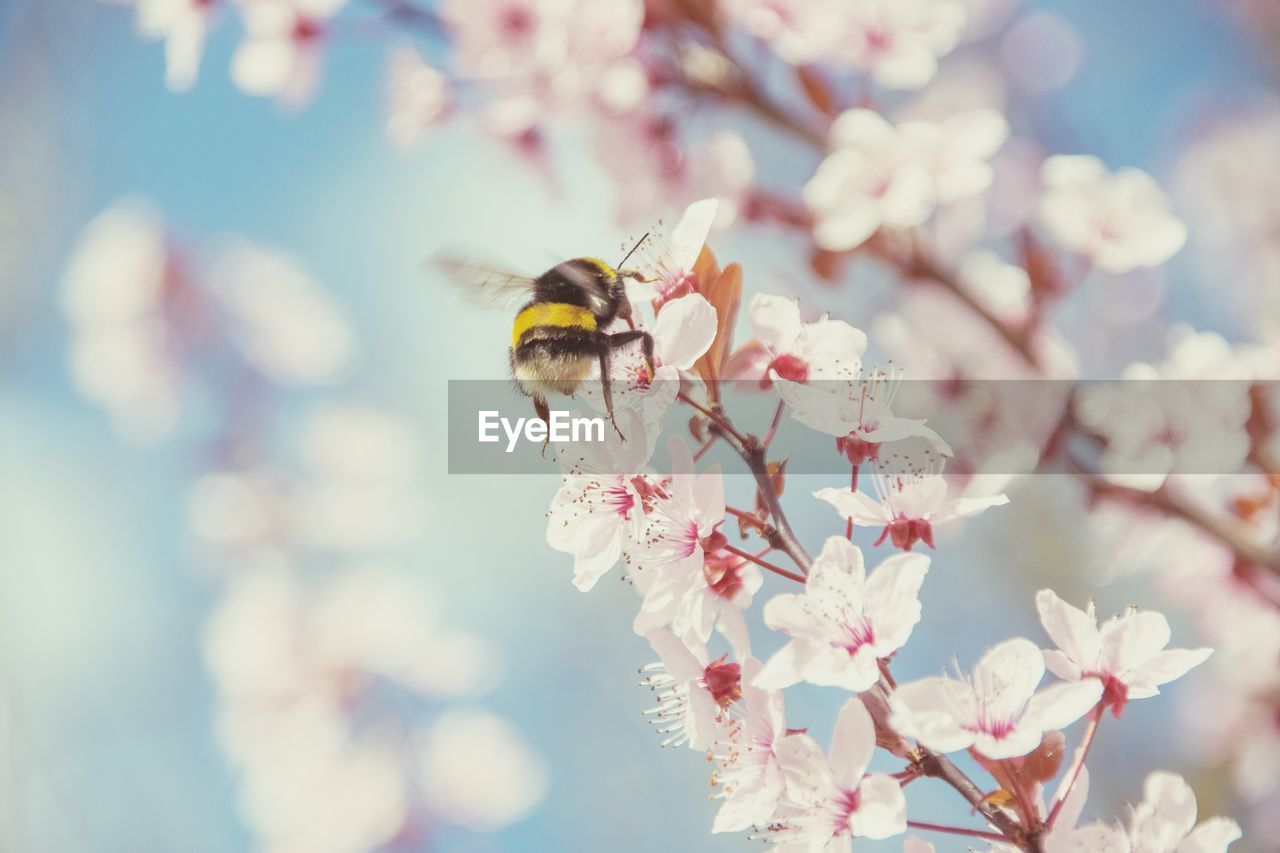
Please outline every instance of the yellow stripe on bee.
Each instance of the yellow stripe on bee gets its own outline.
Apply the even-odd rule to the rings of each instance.
[[[592,257],[585,257],[580,260],[593,264],[601,270],[606,277],[611,279],[616,276],[615,270],[609,265],[600,259]]]
[[[531,328],[538,326],[548,326],[578,328],[594,331],[597,327],[595,315],[585,307],[561,303],[537,303],[521,311],[515,318],[512,335],[512,349],[517,346],[522,335]]]

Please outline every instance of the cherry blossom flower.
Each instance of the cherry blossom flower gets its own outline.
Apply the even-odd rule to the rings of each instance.
[[[416,50],[406,44],[392,49],[387,62],[386,83],[387,115],[385,129],[390,142],[400,148],[408,148],[420,140],[425,131],[446,113],[449,105],[449,93],[447,79],[439,71],[424,62]]]
[[[207,278],[232,322],[230,334],[246,359],[269,378],[283,385],[320,385],[334,381],[354,361],[355,339],[344,318],[317,282],[290,255],[237,239],[228,241],[210,265]]]
[[[882,527],[881,535],[874,544],[879,546],[887,537],[895,547],[908,551],[920,540],[933,549],[933,524],[973,516],[990,507],[1008,504],[1008,498],[1003,494],[980,497],[947,498],[948,486],[936,463],[929,469],[893,474],[876,473],[871,479],[879,498],[846,488],[825,488],[813,493],[817,497],[829,503],[846,519],[858,526]]]
[[[831,134],[832,152],[820,164],[814,176],[804,187],[804,200],[815,215],[814,240],[822,248],[833,251],[855,249],[882,227],[905,228],[923,223],[933,209],[932,184],[928,170],[916,153],[916,135],[922,127],[919,123],[897,128],[872,110],[857,109],[844,112],[833,122]]]
[[[164,223],[159,213],[141,201],[120,201],[103,212],[85,227],[64,272],[62,304],[73,330],[70,358],[71,377],[82,394],[103,407],[121,431],[140,441],[165,436],[178,421],[182,400],[183,369],[170,332],[170,298],[178,283],[177,266],[169,248]]]
[[[994,175],[988,161],[1006,140],[1009,126],[996,111],[981,109],[955,115],[939,123],[920,119],[891,124],[873,110],[855,109],[841,114],[832,124],[830,143],[833,149],[804,188],[804,199],[815,215],[814,240],[821,248],[844,252],[862,244],[881,228],[906,229],[923,223],[938,206],[983,192],[990,184]]]
[[[697,476],[689,448],[681,438],[669,441],[672,476],[654,502],[628,556],[631,577],[645,597],[634,623],[636,633],[643,635],[668,624],[681,639],[705,643],[717,624],[741,658],[749,650],[747,627],[742,613],[764,582],[759,568],[729,550],[726,536],[718,530],[725,512],[723,481],[718,465]]]
[[[1181,777],[1173,773],[1157,771],[1149,775],[1144,784],[1144,801],[1134,808],[1131,820],[1130,837],[1133,853],[1223,853],[1241,834],[1238,824],[1228,818],[1216,817],[1196,824],[1196,799],[1194,793]]]
[[[469,73],[489,77],[513,75],[538,64],[558,62],[563,56],[563,21],[571,6],[570,0],[554,0],[550,2],[535,0],[447,0],[440,5],[440,16],[450,29],[458,66]]]
[[[300,106],[310,98],[319,79],[321,63],[321,48],[327,21],[346,5],[347,0],[238,0],[246,35],[232,56],[231,73],[234,84],[248,95],[275,97],[288,106]]]
[[[836,437],[837,447],[855,465],[878,458],[880,445],[913,437],[922,438],[936,451],[949,456],[952,452],[947,443],[921,420],[895,416],[891,409],[901,372],[895,369],[890,372],[878,370],[861,378],[831,381],[810,385],[780,379],[775,383],[780,396],[787,404],[794,419],[817,431]]]
[[[1038,648],[1028,640],[1016,637],[991,648],[974,667],[972,678],[932,677],[898,687],[890,697],[893,727],[904,736],[914,738],[926,746],[946,753],[971,747],[988,758],[999,759],[1024,755],[1039,746],[1044,732],[1061,728],[1080,718],[1101,699],[1103,685],[1095,679],[1056,684],[1037,692],[1046,665]]]
[[[210,23],[213,0],[131,0],[137,11],[136,27],[143,38],[164,39],[166,67],[165,82],[170,91],[181,92],[189,90],[196,80]]]
[[[691,293],[665,303],[649,329],[653,342],[653,372],[651,376],[639,344],[614,354],[611,360],[612,393],[614,409],[636,409],[646,424],[657,424],[673,402],[680,389],[680,374],[691,369],[697,361],[712,346],[717,330],[716,310],[701,294]],[[605,409],[602,390],[593,382],[581,389],[581,395],[600,411]],[[610,331],[624,331],[628,326],[621,322]]]
[[[824,315],[812,323],[802,322],[798,301],[777,296],[758,294],[752,298],[748,311],[755,338],[733,354],[726,367],[726,375],[733,379],[758,381],[762,387],[768,387],[775,378],[798,382],[855,377],[861,372],[861,358],[867,347],[866,334],[843,321],[829,319]]]
[[[1100,680],[1105,688],[1104,700],[1118,717],[1129,699],[1147,698],[1159,694],[1158,686],[1177,679],[1209,657],[1212,649],[1166,649],[1171,633],[1167,619],[1160,613],[1131,609],[1099,625],[1094,614],[1093,601],[1085,612],[1066,603],[1047,588],[1037,593],[1036,604],[1043,626],[1058,649],[1044,651],[1046,665],[1057,676],[1069,681],[1093,678]]]
[[[848,66],[865,73],[878,84],[895,89],[920,89],[936,75],[938,57],[947,54],[955,47],[964,31],[965,6],[956,0],[851,0],[843,5],[844,21],[829,56],[833,63]]]
[[[804,594],[775,596],[764,607],[764,619],[769,628],[786,633],[792,639],[767,662],[756,683],[763,688],[783,688],[801,681],[844,688],[855,693],[869,689],[880,677],[878,659],[887,658],[904,645],[921,614],[918,594],[930,561],[923,555],[903,554],[888,558],[867,578],[861,551],[844,537],[830,536],[808,574]]]
[[[804,748],[804,736],[787,729],[783,693],[751,686],[760,671],[760,662],[749,658],[743,667],[741,685],[745,708],[745,716],[730,720],[711,752],[719,766],[713,778],[717,798],[722,801],[713,824],[712,832],[740,831],[749,827],[766,825],[772,820],[781,802],[800,791],[808,761],[808,750]]]
[[[1216,333],[1199,333],[1180,325],[1169,334],[1170,353],[1161,364],[1132,363],[1123,371],[1122,381],[1084,386],[1076,398],[1075,415],[1108,440],[1099,465],[1110,481],[1150,492],[1160,487],[1171,474],[1227,474],[1241,471],[1251,445],[1246,428],[1252,409],[1247,379],[1280,377],[1280,365],[1263,363],[1248,347],[1234,347]]]
[[[1161,264],[1182,248],[1187,236],[1185,225],[1172,214],[1168,197],[1145,172],[1130,168],[1109,173],[1103,163],[1095,157],[1080,155],[1047,158],[1041,171],[1045,192],[1040,205],[1040,218],[1051,236],[1066,248],[1082,255],[1103,272],[1117,274]]]
[[[649,633],[646,638],[660,659],[660,663],[651,664],[641,671],[647,676],[642,684],[653,690],[659,704],[646,712],[659,727],[656,731],[665,736],[662,746],[688,744],[691,749],[704,750],[710,747],[728,721],[727,712],[742,696],[742,667],[724,656],[712,661],[704,645],[696,642],[691,644],[664,629]]]
[[[688,294],[697,287],[694,266],[703,248],[719,210],[719,201],[713,198],[704,198],[689,205],[683,212],[680,219],[667,235],[657,234],[648,237],[635,253],[638,265],[652,281],[628,282],[628,296],[634,302],[656,300],[662,304]]]
[[[838,2],[834,0],[724,0],[723,11],[727,18],[740,26],[748,33],[769,43],[773,50],[785,61],[794,65],[805,65],[821,58],[829,51],[840,34],[844,23]]]
[[[643,511],[641,486],[646,484],[640,473],[653,450],[638,415],[620,411],[618,420],[629,440],[619,441],[607,436],[605,441],[559,446],[560,462],[565,471],[564,481],[548,511],[547,542],[553,548],[574,556],[574,583],[581,591],[588,591],[622,557],[625,545],[631,542]]]
[[[824,759],[816,745],[806,735],[801,742],[807,744],[808,787],[794,808],[783,809],[765,837],[779,850],[833,853],[850,850],[855,837],[882,839],[903,833],[906,829],[906,801],[898,781],[887,775],[865,773],[877,743],[871,715],[856,696],[846,702],[838,715],[828,756]]]
[[[528,815],[544,796],[548,785],[545,763],[528,745],[512,723],[503,717],[477,709],[450,709],[432,723],[422,740],[419,754],[423,799],[440,818],[451,824],[479,831],[492,831],[516,822]]]

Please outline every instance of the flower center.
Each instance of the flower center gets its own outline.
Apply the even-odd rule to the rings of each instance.
[[[874,627],[862,617],[851,623],[847,623],[843,626],[847,637],[841,645],[852,657],[860,648],[875,641]]]
[[[893,546],[909,552],[917,542],[922,541],[931,549],[935,547],[931,525],[929,521],[924,519],[910,519],[899,517],[885,526],[873,546],[878,546],[887,538],[891,539]]]
[[[719,659],[710,663],[704,670],[703,683],[720,707],[727,708],[741,698],[741,666],[737,663],[726,663],[727,654]]]
[[[635,505],[635,494],[628,489],[626,480],[622,477],[617,477],[615,482],[604,489],[603,494],[604,505],[623,518],[628,520],[631,511]]]
[[[761,387],[768,387],[770,378],[774,375],[790,381],[803,382],[807,380],[808,372],[808,363],[794,354],[784,354],[774,358],[769,364],[761,381]]]
[[[852,434],[836,438],[837,451],[844,454],[853,465],[860,465],[872,460],[878,459],[879,443],[867,441]],[[863,428],[868,428],[864,423]]]
[[[741,569],[746,564],[746,560],[726,550],[727,538],[716,529],[702,541],[704,552],[704,576],[713,593],[726,600],[733,600],[743,588],[744,584],[741,575]]]

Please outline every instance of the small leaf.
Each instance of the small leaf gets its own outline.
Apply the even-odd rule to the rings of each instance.
[[[834,116],[839,110],[830,86],[822,75],[815,68],[808,66],[796,67],[796,75],[801,88],[812,105],[821,113],[826,116]]]

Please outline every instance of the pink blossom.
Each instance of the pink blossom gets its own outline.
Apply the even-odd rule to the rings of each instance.
[[[450,104],[447,80],[439,71],[424,62],[416,50],[405,44],[392,49],[387,62],[386,83],[387,116],[385,130],[392,144],[402,148],[410,147],[419,140],[427,129],[441,119]]]
[[[868,689],[880,679],[878,659],[887,658],[904,645],[920,617],[919,591],[930,561],[923,555],[901,554],[885,560],[867,579],[860,550],[842,536],[831,536],[809,572],[804,594],[774,596],[763,609],[767,627],[787,634],[791,641],[769,660],[756,682],[760,687],[782,688],[801,681],[839,687],[858,693]]]
[[[345,4],[347,0],[238,0],[246,36],[233,54],[231,67],[232,81],[245,93],[256,96],[275,97],[288,106],[300,106],[310,99],[319,80],[322,58],[321,50],[327,23]]]
[[[816,744],[806,736],[800,736],[806,748],[801,751],[807,766],[806,785],[791,807],[782,809],[766,837],[778,850],[835,852],[850,850],[854,837],[881,839],[906,831],[906,801],[898,781],[887,775],[865,773],[876,745],[875,728],[870,714],[856,696],[846,702],[838,715],[828,756],[824,759]]]
[[[131,0],[137,11],[136,27],[144,38],[161,39],[165,40],[165,84],[171,91],[180,92],[189,90],[196,80],[211,19],[213,0]]]
[[[742,668],[738,663],[727,661],[727,655],[712,661],[704,645],[698,642],[690,643],[663,629],[650,632],[646,638],[661,661],[642,669],[647,677],[642,684],[654,691],[658,705],[646,712],[659,727],[656,731],[665,736],[662,746],[687,744],[694,750],[707,750],[728,723],[727,710],[742,697]]]
[[[1118,716],[1129,699],[1146,698],[1159,694],[1158,686],[1177,679],[1209,657],[1212,649],[1165,649],[1171,637],[1169,624],[1161,613],[1131,609],[1101,624],[1095,618],[1093,601],[1085,612],[1069,605],[1048,589],[1037,592],[1036,605],[1044,628],[1058,648],[1044,651],[1046,666],[1064,680],[1098,679],[1105,688],[1104,698]]]
[[[800,382],[855,377],[861,373],[861,358],[867,346],[866,334],[843,321],[830,319],[825,315],[810,323],[802,322],[798,300],[761,294],[752,297],[748,312],[755,338],[734,354],[725,369],[729,378],[758,381],[765,388],[776,378]]]
[[[941,676],[928,678],[899,687],[889,698],[893,709],[892,726],[902,735],[915,738],[930,749],[948,752],[971,747],[992,760],[1024,755],[1039,746],[1044,732],[1061,728],[1080,718],[1101,699],[1103,685],[1094,679],[1056,684],[1037,692],[1046,665],[1038,648],[1027,639],[1015,638],[991,648],[974,668],[972,678],[964,679]]]
[[[931,469],[897,474],[875,474],[872,479],[879,499],[847,488],[825,488],[813,493],[816,497],[831,504],[841,516],[859,526],[882,527],[876,546],[888,538],[894,546],[909,551],[919,541],[933,548],[933,524],[976,515],[989,507],[1007,504],[1009,499],[1003,493],[992,496],[947,499],[948,486],[941,473]]]
[[[1084,256],[1102,271],[1115,274],[1161,264],[1182,248],[1187,236],[1185,225],[1172,214],[1168,197],[1145,172],[1131,168],[1109,173],[1102,161],[1090,156],[1054,156],[1045,161],[1042,172],[1045,191],[1040,207],[1041,220],[1051,236],[1066,248]]]

